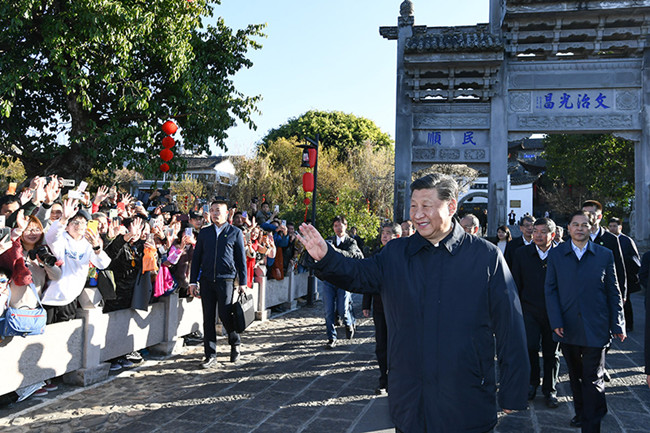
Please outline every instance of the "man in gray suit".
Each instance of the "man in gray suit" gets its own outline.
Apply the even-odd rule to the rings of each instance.
[[[608,249],[590,241],[590,233],[595,220],[592,214],[585,211],[577,211],[572,215],[568,228],[571,239],[550,250],[545,283],[545,298],[550,325],[555,334],[554,339],[560,343],[567,364],[574,401],[575,417],[570,421],[573,427],[582,427],[583,432],[600,432],[600,423],[607,411],[605,396],[604,373],[606,348],[614,335],[622,341],[626,338],[622,296],[618,288],[613,253]]]

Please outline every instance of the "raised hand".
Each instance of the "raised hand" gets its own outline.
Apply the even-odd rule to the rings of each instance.
[[[314,260],[322,260],[328,252],[327,244],[317,229],[310,224],[303,223],[300,227],[300,231],[297,235],[298,240],[304,245],[307,251]]]
[[[33,194],[32,190],[28,189],[25,190],[20,193],[20,198],[21,206],[25,204],[31,200],[33,195]]]
[[[76,214],[78,205],[78,200],[69,198],[64,201],[61,220],[61,224],[65,226],[68,220]]]
[[[84,235],[85,239],[90,243],[93,248],[100,247],[100,251],[102,246],[102,242],[101,238],[99,234],[91,230],[87,229]]]
[[[52,176],[52,180],[45,186],[45,200],[44,202],[50,205],[59,197],[60,193],[60,187],[58,179],[56,176]]]
[[[108,197],[109,193],[109,189],[107,186],[103,185],[99,187],[97,191],[94,199],[93,202],[98,205],[102,202]]]

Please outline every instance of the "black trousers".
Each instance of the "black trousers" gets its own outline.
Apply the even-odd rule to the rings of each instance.
[[[607,412],[605,395],[604,372],[606,348],[597,348],[572,345],[563,343],[561,347],[567,364],[574,401],[575,414],[582,420],[582,433],[595,433],[600,432],[600,422]]]
[[[630,299],[629,293],[628,292],[628,297],[624,304],[624,314],[626,326],[627,331],[628,330],[632,330],[634,326],[634,323],[632,305]]]
[[[388,369],[387,358],[387,326],[384,312],[382,311],[377,312],[373,310],[373,318],[375,329],[375,336],[376,344],[375,351],[380,371],[379,386],[382,388],[386,388],[388,383],[387,373]]]
[[[61,306],[44,305],[43,307],[45,310],[47,315],[46,324],[50,324],[67,321],[75,319],[76,315],[77,307],[77,300],[75,300],[68,304]]]
[[[537,387],[540,382],[540,373],[539,350],[541,341],[543,364],[543,378],[542,391],[545,396],[555,395],[558,379],[560,362],[559,353],[559,343],[553,341],[553,333],[548,319],[546,315],[533,313],[524,309],[523,314],[526,333],[529,358],[531,368],[530,385]]]
[[[241,341],[239,334],[234,329],[232,314],[232,298],[234,290],[234,279],[219,279],[215,282],[201,279],[200,282],[200,292],[203,314],[204,351],[206,358],[208,358],[216,355],[216,316],[218,310],[218,316],[228,335],[228,343],[232,346],[239,346]]]

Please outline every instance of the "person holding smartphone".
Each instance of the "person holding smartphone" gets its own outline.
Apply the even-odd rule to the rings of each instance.
[[[232,314],[232,299],[235,288],[235,278],[239,281],[238,289],[239,293],[243,293],[246,287],[246,261],[244,239],[242,231],[228,223],[228,208],[226,200],[216,199],[210,205],[209,213],[212,224],[204,228],[199,232],[192,259],[190,278],[190,292],[192,296],[201,298],[203,312],[203,324],[205,360],[200,364],[204,368],[210,368],[216,365],[216,318],[217,308],[219,317],[228,334],[228,341],[231,347],[230,362],[236,362],[240,356],[240,336],[234,329]]]

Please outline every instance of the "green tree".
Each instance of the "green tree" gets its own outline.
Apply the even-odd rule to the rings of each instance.
[[[231,78],[238,70],[253,65],[246,57],[247,50],[261,48],[254,38],[262,35],[262,25],[251,25],[242,30],[232,31],[220,17],[214,26],[203,26],[203,20],[213,15],[214,7],[205,0],[158,0],[136,1],[110,0],[14,0],[0,3],[0,154],[17,158],[23,163],[28,176],[54,172],[65,177],[84,178],[95,168],[114,170],[127,164],[129,168],[137,168],[147,176],[158,174],[160,143],[163,135],[159,126],[170,117],[180,125],[185,150],[196,153],[209,152],[209,137],[219,146],[224,147],[225,132],[237,119],[254,128],[250,114],[256,111],[257,97],[246,97],[235,89]],[[184,165],[181,157],[171,161],[172,172],[180,172]]]
[[[634,195],[634,146],[632,142],[617,138],[609,134],[559,135],[548,135],[544,140],[545,148],[543,155],[547,162],[546,183],[552,183],[551,187],[542,191],[544,197],[555,210],[565,214],[577,209],[585,199],[595,199],[601,202],[605,208],[606,217],[615,215],[620,217],[629,215]]]
[[[275,129],[270,130],[262,140],[259,146],[263,153],[270,143],[280,138],[287,138],[296,137],[300,139],[305,136],[313,138],[319,133],[321,145],[325,149],[335,149],[339,160],[343,161],[347,159],[351,149],[362,146],[365,142],[370,142],[377,146],[386,147],[392,147],[393,141],[388,134],[382,132],[374,122],[365,118],[337,111],[323,111],[311,110],[300,116],[292,119]]]

